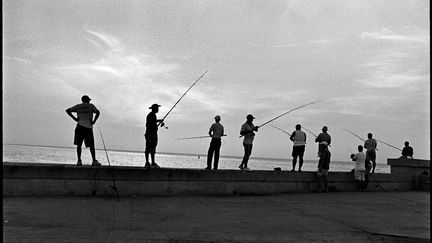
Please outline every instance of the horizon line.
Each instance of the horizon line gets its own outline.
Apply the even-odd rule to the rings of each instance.
[[[1,143],[4,145],[15,145],[20,146],[37,147],[58,148],[76,149],[75,148],[75,147],[62,146],[48,145],[38,145],[30,144],[8,143]],[[163,152],[158,152],[159,154],[174,155],[201,156],[207,156],[207,154],[199,154],[185,153]],[[287,158],[277,158],[257,157],[251,157],[251,159],[270,160],[283,160],[290,161],[293,159]],[[122,152],[127,152],[140,153],[144,154],[144,151],[127,150],[119,149],[107,149],[107,151]],[[224,155],[220,155],[220,157],[231,158],[237,158],[241,159],[242,157],[243,156]],[[331,162],[347,163],[347,161],[333,161]],[[104,151],[104,149],[102,148],[96,148],[94,149]],[[310,161],[316,161],[313,159],[304,159]],[[382,164],[386,165],[386,163],[380,163],[378,164]]]

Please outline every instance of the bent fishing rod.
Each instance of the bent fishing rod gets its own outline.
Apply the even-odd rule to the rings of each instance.
[[[162,121],[166,119],[166,118],[170,113],[182,99],[196,83],[209,71],[207,71],[205,72],[191,85],[177,101],[172,107],[166,114],[162,119]],[[164,122],[160,122],[160,123],[157,124],[159,125]],[[166,130],[167,129],[169,128],[165,126]],[[163,125],[162,127],[164,127]]]
[[[109,167],[110,170],[112,175],[113,185],[110,185],[110,188],[115,191],[118,201],[120,201],[120,197],[119,195],[118,188],[117,188],[114,176],[114,173],[110,165],[110,163],[107,151],[102,134],[100,127],[98,126],[104,148],[108,163]]]
[[[301,127],[311,134],[316,138],[318,136],[303,126]]]
[[[364,142],[367,141],[361,137],[353,132],[347,129],[344,129],[344,130],[349,132],[350,133]],[[378,148],[375,149],[378,150]]]
[[[291,134],[280,128],[270,124],[270,126],[288,135],[289,136],[291,136]]]
[[[375,137],[376,140],[384,144],[396,149],[400,151],[402,151],[402,149],[396,147],[383,141],[376,138]]]
[[[211,136],[207,135],[206,136],[202,136],[190,137],[179,138],[175,140],[181,140],[196,139],[207,138],[211,138]],[[225,134],[223,135],[221,136],[228,136]]]
[[[300,109],[306,106],[311,105],[322,101],[319,101],[321,100],[317,101],[316,101],[305,104],[297,107],[279,115],[274,118],[273,118],[259,126],[257,127],[261,127],[281,117],[287,114],[289,114],[289,113],[298,109]],[[244,136],[245,135],[241,135],[241,136],[238,137],[240,138]]]

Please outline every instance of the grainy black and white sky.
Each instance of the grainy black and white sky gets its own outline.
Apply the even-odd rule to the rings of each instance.
[[[65,114],[65,109],[79,103],[81,95],[88,94],[101,112],[99,123],[108,149],[144,150],[144,125],[149,106],[154,103],[162,104],[158,115],[162,118],[198,76],[207,71],[207,75],[195,85],[166,119],[167,129],[160,129],[158,151],[205,154],[209,143],[208,139],[177,141],[181,137],[206,135],[215,115],[220,115],[227,134],[221,150],[222,155],[242,156],[242,141],[238,137],[240,128],[249,112],[256,117],[255,124],[259,125],[295,107],[317,100],[322,102],[297,110],[271,123],[291,133],[298,122],[318,134],[323,125],[327,125],[332,139],[332,159],[349,162],[349,150],[354,150],[362,141],[342,129],[348,129],[365,137],[369,131],[377,138],[400,148],[407,139],[414,148],[415,158],[430,159],[430,5],[428,0],[317,1],[311,0],[290,1],[286,0],[210,0],[204,1],[180,0],[170,1],[92,0],[5,0],[3,4],[3,143],[13,143],[60,146],[72,146],[75,123]],[[292,145],[287,135],[269,126],[263,126],[256,135],[252,156],[279,158],[290,158]],[[380,143],[377,155],[379,163],[386,163],[386,158],[400,157],[400,151]],[[316,146],[309,132],[305,159],[316,159]],[[95,130],[97,148],[102,148],[99,132]]]

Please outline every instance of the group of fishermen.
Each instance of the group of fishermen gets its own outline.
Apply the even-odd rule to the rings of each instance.
[[[91,105],[89,96],[85,95],[81,99],[82,103],[66,109],[66,113],[77,123],[74,136],[74,143],[77,147],[77,166],[82,166],[81,154],[82,150],[82,144],[84,141],[85,146],[90,148],[92,159],[92,166],[100,166],[101,164],[97,161],[95,152],[94,139],[92,128],[100,116],[100,112],[93,103]],[[156,147],[158,143],[158,126],[164,127],[164,119],[157,119],[156,115],[159,111],[160,104],[154,104],[148,108],[151,109],[146,118],[145,145],[145,168],[159,168],[159,166],[155,161]],[[322,131],[317,137],[315,134],[315,142],[318,143],[318,155],[319,159],[317,172],[319,185],[321,191],[321,181],[325,182],[323,191],[328,191],[328,182],[327,178],[329,167],[331,154],[328,147],[331,146],[331,136],[329,135],[327,126],[323,126]],[[207,170],[211,170],[213,157],[214,154],[213,170],[218,170],[218,164],[222,137],[225,136],[223,125],[220,122],[222,118],[218,115],[214,117],[215,121],[211,126],[208,133],[211,138],[207,156]],[[254,137],[259,128],[253,124],[254,116],[249,113],[246,117],[246,121],[241,127],[240,134],[243,139],[244,154],[239,168],[242,170],[250,170],[248,163],[252,150]],[[299,161],[298,171],[301,171],[306,142],[306,133],[301,130],[301,125],[297,123],[296,130],[290,135],[290,139],[293,143],[292,156],[292,171],[295,171],[298,157]],[[372,137],[372,133],[368,133],[368,138],[364,143],[364,147],[366,151],[364,162],[361,155],[350,155],[353,161],[359,160],[363,163],[366,174],[371,173],[375,173],[377,141]],[[408,158],[412,158],[413,154],[413,150],[406,141],[405,146],[402,152],[402,157]],[[72,113],[77,113],[76,118]]]

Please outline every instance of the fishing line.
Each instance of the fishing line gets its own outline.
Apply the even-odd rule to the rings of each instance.
[[[289,136],[291,136],[291,134],[280,128],[270,124],[270,126],[288,135]]]
[[[375,183],[375,186],[380,188],[383,192],[386,192],[379,182],[374,178],[375,177],[371,175],[373,174],[369,174],[369,177],[372,178]]]
[[[384,144],[396,149],[400,151],[402,151],[402,149],[396,147],[381,140],[377,139],[376,140]]]
[[[301,127],[311,134],[316,138],[318,136],[303,126]]]
[[[109,159],[107,151],[102,134],[100,127],[98,126],[104,148],[108,163],[110,172],[111,172],[112,176],[113,185],[108,186],[113,190],[115,191],[118,201],[120,201],[120,198],[117,186],[115,181],[113,169],[111,168]]]

